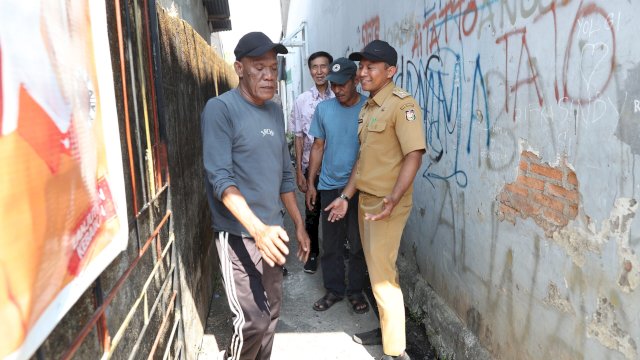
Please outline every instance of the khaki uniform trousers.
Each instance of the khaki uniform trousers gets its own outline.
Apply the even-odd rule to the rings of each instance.
[[[401,237],[412,206],[412,194],[406,194],[398,203],[388,218],[376,221],[364,220],[365,213],[376,214],[382,211],[382,198],[360,191],[359,202],[359,223],[362,245],[374,295],[378,304],[383,342],[383,350],[385,354],[395,356],[399,355],[406,349],[405,316],[403,296],[400,286],[396,263]]]

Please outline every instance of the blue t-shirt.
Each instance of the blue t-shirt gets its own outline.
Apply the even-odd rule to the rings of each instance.
[[[319,103],[315,111],[309,133],[316,138],[324,139],[325,145],[318,187],[319,190],[331,190],[343,188],[347,183],[349,178],[359,150],[358,129],[358,123],[359,113],[366,101],[366,97],[361,95],[359,101],[351,107],[344,107],[334,98]]]

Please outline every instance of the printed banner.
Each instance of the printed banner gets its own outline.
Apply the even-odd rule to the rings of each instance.
[[[126,247],[128,230],[119,134],[107,30],[105,2],[85,0],[0,0],[0,324],[0,358],[17,359],[29,358],[81,295],[112,260]]]

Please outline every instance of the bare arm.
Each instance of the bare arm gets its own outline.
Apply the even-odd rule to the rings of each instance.
[[[383,200],[383,208],[381,212],[375,215],[369,214],[365,214],[365,219],[374,221],[386,218],[390,215],[393,209],[412,184],[415,178],[417,172],[421,165],[423,155],[426,150],[416,150],[405,155],[399,174],[391,194],[384,197]]]
[[[344,194],[350,198],[352,198],[355,194],[357,190],[356,187],[356,173],[358,168],[359,162],[359,160],[356,160],[352,169],[348,182],[343,191]]]
[[[276,264],[283,265],[286,261],[285,257],[288,253],[288,247],[286,243],[290,240],[283,227],[265,225],[253,212],[247,204],[246,200],[237,187],[231,185],[223,191],[221,200],[226,207],[245,228],[255,240],[256,246],[261,253],[264,260],[272,267]]]
[[[286,209],[293,221],[296,229],[296,234],[298,242],[297,258],[302,262],[306,262],[309,255],[310,247],[310,240],[305,228],[303,220],[297,205],[296,197],[294,192],[281,193],[281,199]]]
[[[315,180],[318,172],[321,166],[324,150],[324,139],[319,138],[315,138],[311,151],[308,172],[307,184],[306,201],[307,208],[311,210],[315,207],[315,203],[317,198],[317,190],[315,187]]]
[[[307,190],[307,184],[302,170],[303,148],[303,144],[304,138],[301,136],[295,136],[294,142],[295,146],[296,165],[296,179],[298,188],[301,192],[305,193]]]

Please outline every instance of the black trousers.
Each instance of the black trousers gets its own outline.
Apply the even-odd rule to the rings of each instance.
[[[305,228],[310,238],[310,255],[319,255],[319,237],[318,232],[319,228],[320,218],[321,209],[318,208],[318,204],[320,204],[321,198],[320,192],[318,192],[318,199],[316,199],[316,207],[310,211],[305,204]],[[319,176],[316,176],[315,182],[314,184],[317,190],[319,180]],[[308,170],[304,170],[304,176],[306,180],[308,177]]]
[[[358,219],[358,195],[356,194],[349,202],[348,212],[344,218],[334,222],[328,222],[328,212],[322,210],[323,252],[321,262],[324,286],[329,291],[341,297],[345,295],[360,294],[365,287],[367,279],[366,274],[366,264],[360,238]],[[321,190],[321,208],[325,208],[342,193],[343,189]],[[344,248],[345,240],[349,245],[349,253],[347,283],[345,283],[345,269]]]
[[[229,305],[233,314],[233,333],[229,344],[227,348],[226,359],[259,360],[270,360],[276,324],[279,317],[282,299],[282,290],[283,274],[281,266],[271,267],[264,262],[253,238],[242,237],[224,232],[215,232],[215,241],[219,256],[224,283]]]

